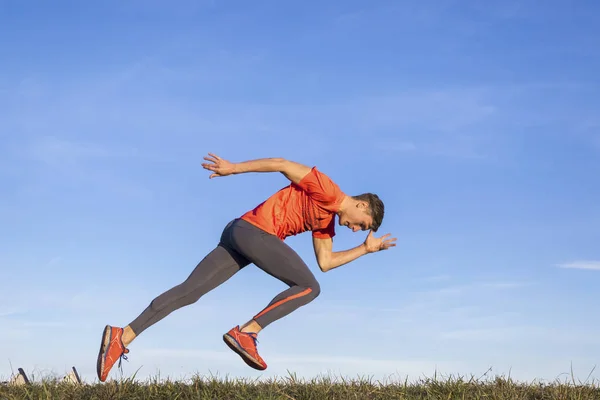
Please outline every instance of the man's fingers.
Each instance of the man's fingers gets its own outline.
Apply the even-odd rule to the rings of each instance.
[[[395,243],[397,239],[395,238],[391,238],[381,242],[381,249],[384,250],[386,250],[390,248],[391,247],[396,247],[396,243]]]
[[[209,153],[211,152],[207,153],[212,157],[216,159],[217,160],[221,160],[221,158],[213,153]]]

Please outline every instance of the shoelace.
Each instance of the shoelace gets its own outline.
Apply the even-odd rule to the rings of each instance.
[[[258,340],[256,334],[257,333],[247,333],[253,340],[254,341],[254,345],[256,346],[258,342]]]
[[[129,353],[129,349],[128,349],[124,346],[122,341],[122,337],[119,337],[119,342],[122,347],[122,352],[119,358],[118,367],[121,372],[122,373],[123,373],[122,366],[122,360],[124,360],[128,361],[128,356],[127,358],[126,354]]]
[[[251,337],[253,340],[254,346],[257,347],[258,340],[256,335],[257,335],[256,333],[252,332],[243,332],[239,331],[240,334]]]
[[[124,350],[120,357],[119,358],[118,368],[120,369],[121,373],[123,373],[122,366],[122,360],[124,360],[128,361],[128,356],[127,358],[126,353],[130,352],[125,347]]]

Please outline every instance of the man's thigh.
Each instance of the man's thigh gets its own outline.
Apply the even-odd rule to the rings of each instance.
[[[247,222],[242,220],[238,220],[231,227],[230,245],[239,253],[267,273],[285,283],[289,286],[312,286],[316,280],[315,276],[306,264],[301,258],[292,248],[275,236],[263,231]]]

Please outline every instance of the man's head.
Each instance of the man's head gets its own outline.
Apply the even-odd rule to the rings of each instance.
[[[382,222],[384,214],[384,205],[380,198],[375,194],[369,193],[365,193],[357,196],[349,196],[343,201],[339,213],[339,225],[346,226],[355,232],[359,230],[371,230],[376,233]]]

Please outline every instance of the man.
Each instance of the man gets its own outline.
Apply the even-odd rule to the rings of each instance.
[[[256,343],[258,333],[271,323],[285,316],[316,298],[320,292],[319,284],[310,270],[294,250],[284,243],[286,237],[312,230],[313,245],[318,265],[324,273],[364,255],[393,247],[396,239],[387,234],[379,238],[373,236],[381,224],[384,214],[384,205],[377,195],[368,193],[358,196],[348,196],[326,175],[318,170],[279,157],[232,163],[210,152],[201,166],[212,173],[209,178],[252,172],[279,172],[292,182],[255,208],[230,222],[223,231],[218,244],[197,266],[185,281],[155,298],[141,314],[124,328],[107,325],[103,332],[97,363],[97,375],[104,382],[114,364],[129,352],[128,345],[145,330],[177,309],[192,304],[205,294],[223,283],[251,262],[290,287],[278,295],[261,311],[245,324],[233,328],[223,336],[224,342],[250,366],[262,371],[268,367],[258,353]],[[336,215],[340,226],[346,226],[354,232],[370,230],[363,244],[345,251],[332,252],[332,240]]]

